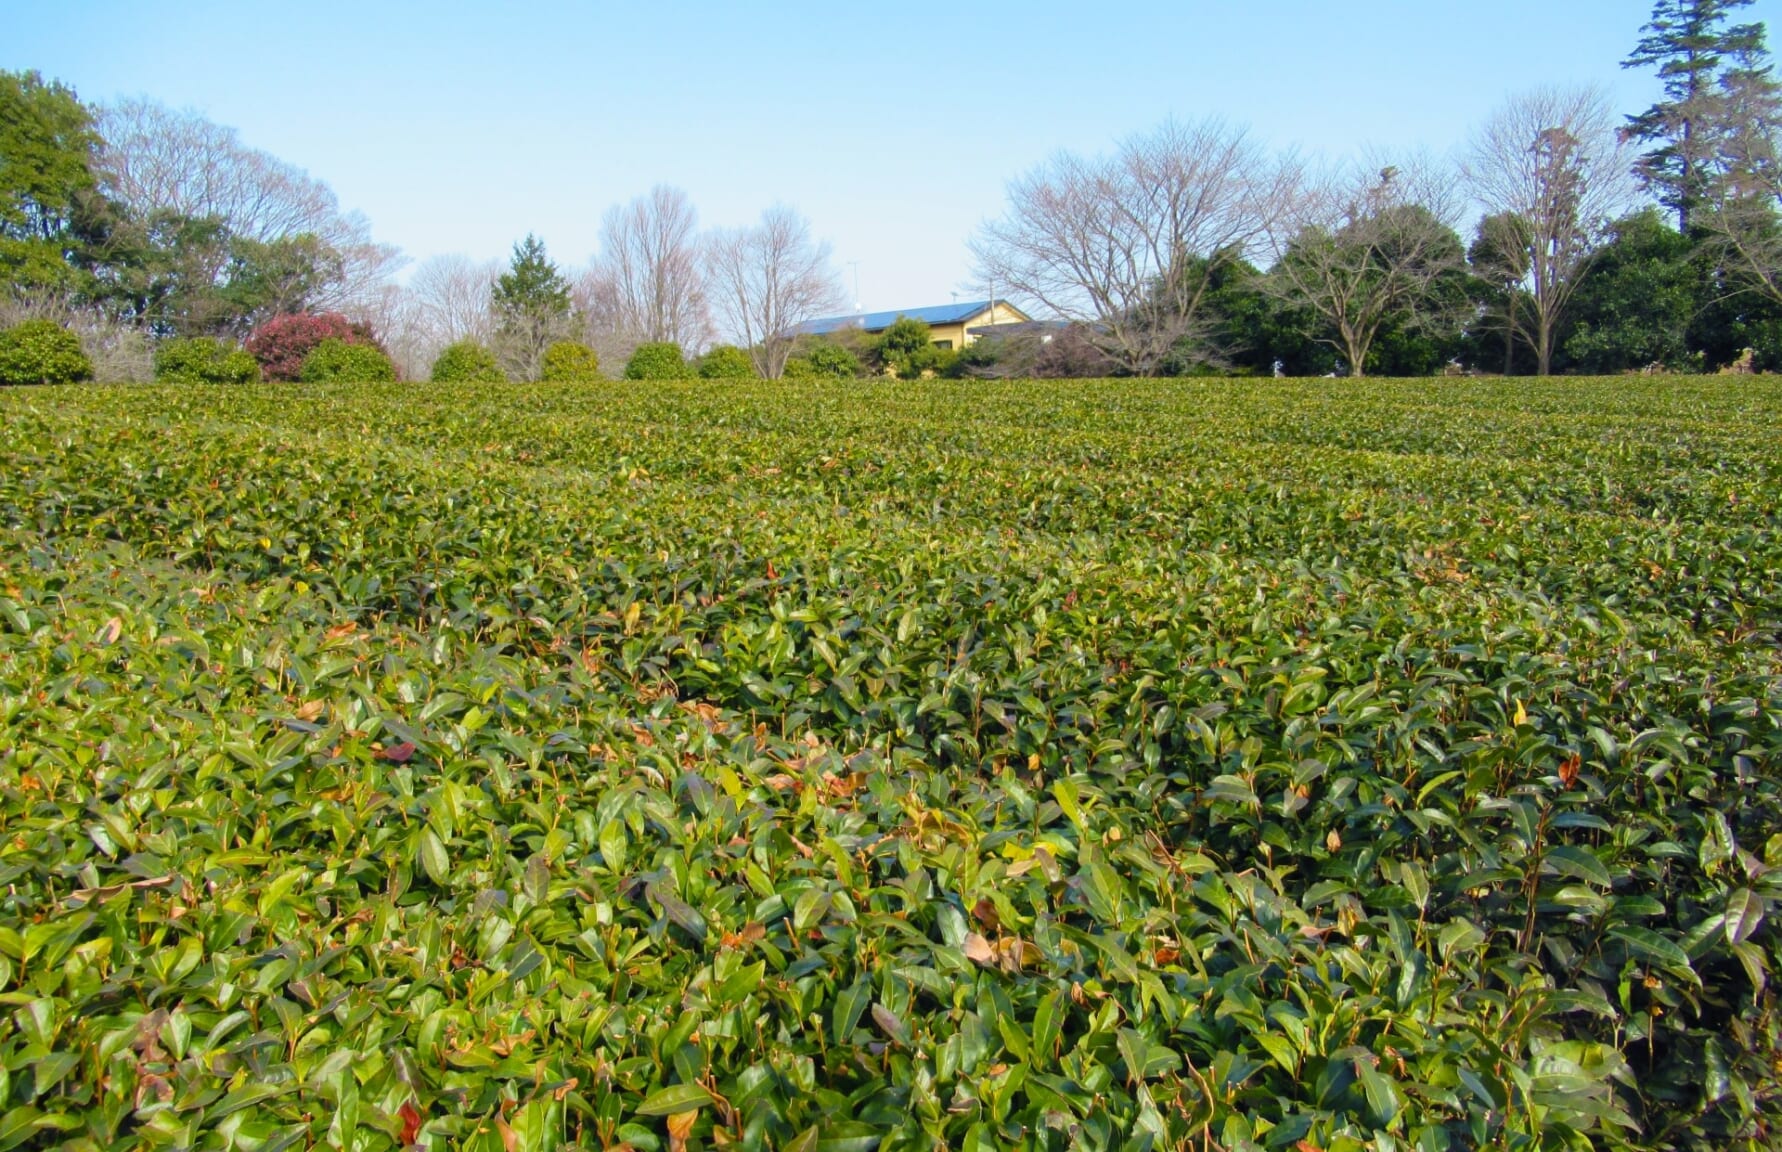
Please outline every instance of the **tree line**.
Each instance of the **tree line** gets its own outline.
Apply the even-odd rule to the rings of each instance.
[[[1618,118],[1597,89],[1544,89],[1511,97],[1475,134],[1457,161],[1374,156],[1334,172],[1316,172],[1293,156],[1270,156],[1229,123],[1166,123],[1098,158],[1063,153],[1013,182],[1006,212],[973,240],[979,278],[1078,327],[1082,349],[1109,371],[1142,375],[1223,371],[1424,375],[1452,365],[1511,373],[1607,373],[1660,366],[1672,370],[1782,365],[1782,293],[1778,293],[1778,205],[1782,198],[1775,146],[1782,107],[1761,24],[1733,24],[1731,16],[1751,0],[1660,0],[1626,66],[1657,68],[1664,98],[1637,116]],[[1458,229],[1471,212],[1478,219],[1468,239]]]
[[[1508,98],[1455,159],[1372,154],[1334,171],[1265,150],[1241,127],[1216,119],[1166,122],[1097,156],[1060,153],[1010,183],[1006,208],[970,240],[976,283],[1046,319],[948,355],[930,349],[913,320],[879,337],[798,338],[801,322],[844,306],[830,251],[796,210],[777,204],[747,229],[701,231],[693,203],[681,189],[657,187],[603,217],[598,254],[582,269],[563,269],[528,235],[506,263],[434,256],[397,280],[403,260],[319,180],[241,141],[233,130],[141,98],[93,107],[34,73],[0,73],[0,326],[35,325],[0,337],[0,378],[47,378],[50,368],[111,378],[241,378],[252,370],[272,379],[299,378],[308,355],[329,344],[309,375],[374,372],[413,378],[579,379],[610,369],[632,375],[840,376],[875,372],[986,375],[1386,374],[1764,370],[1782,367],[1782,171],[1776,147],[1782,104],[1762,25],[1733,20],[1753,0],[1659,0],[1624,66],[1656,70],[1664,91],[1652,108],[1624,117],[1595,89],[1543,89]]]

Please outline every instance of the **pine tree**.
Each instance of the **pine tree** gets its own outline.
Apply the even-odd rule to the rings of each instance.
[[[491,291],[491,303],[497,322],[497,345],[511,377],[533,382],[541,377],[543,355],[548,346],[568,333],[572,308],[569,284],[546,254],[544,244],[530,233],[522,243],[516,244],[509,270],[498,279]]]
[[[1656,67],[1664,86],[1665,98],[1643,113],[1629,118],[1627,138],[1654,146],[1636,164],[1636,175],[1663,205],[1676,212],[1680,230],[1688,232],[1693,211],[1704,201],[1711,178],[1717,141],[1726,129],[1727,110],[1721,83],[1724,59],[1763,50],[1763,24],[1727,25],[1731,12],[1749,6],[1754,0],[1657,0],[1645,33],[1623,67]]]
[[[1782,135],[1782,85],[1776,78],[1765,40],[1763,25],[1757,25],[1753,35],[1727,55],[1728,63],[1717,84],[1721,124],[1716,134],[1714,159],[1717,203],[1757,196],[1773,199],[1778,188],[1778,140]]]
[[[1782,303],[1782,86],[1776,79],[1760,26],[1751,37],[1734,49],[1718,83],[1721,123],[1715,139],[1714,167],[1698,230],[1715,243],[1728,271],[1727,288],[1750,290],[1768,299],[1768,308]]]

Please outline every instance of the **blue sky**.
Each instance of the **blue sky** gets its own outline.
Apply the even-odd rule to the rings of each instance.
[[[776,199],[798,206],[831,243],[850,289],[856,260],[863,306],[876,309],[944,303],[968,285],[967,237],[1001,207],[1005,183],[1058,148],[1094,151],[1165,118],[1216,114],[1244,124],[1269,145],[1336,160],[1368,146],[1452,149],[1507,93],[1546,83],[1600,83],[1629,112],[1651,103],[1655,82],[1619,67],[1650,10],[1649,0],[1179,0],[1161,3],[599,3],[311,2],[280,6],[183,0],[0,0],[0,68],[35,68],[73,85],[88,101],[143,94],[239,128],[244,138],[327,179],[347,206],[366,212],[378,236],[417,258],[449,251],[496,258],[533,230],[563,265],[582,265],[595,251],[601,213],[660,181],[685,187],[708,225],[745,224]],[[1747,17],[1775,22],[1782,0],[1758,0]]]

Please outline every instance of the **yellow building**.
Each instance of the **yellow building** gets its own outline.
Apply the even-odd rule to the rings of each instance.
[[[797,335],[834,335],[852,330],[876,336],[904,316],[929,323],[933,344],[945,350],[961,349],[975,342],[982,333],[971,331],[995,325],[1027,323],[1032,318],[1008,302],[989,300],[900,310],[829,317],[805,322],[794,330]]]

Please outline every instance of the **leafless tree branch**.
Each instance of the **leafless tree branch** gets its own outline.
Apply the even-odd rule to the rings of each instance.
[[[1475,136],[1464,171],[1473,193],[1489,214],[1505,214],[1519,220],[1526,271],[1523,286],[1529,306],[1517,315],[1516,331],[1535,353],[1541,376],[1550,373],[1556,335],[1564,312],[1615,219],[1630,204],[1629,156],[1608,101],[1601,90],[1544,88],[1511,98]]]
[[[1291,202],[1298,164],[1270,158],[1241,129],[1210,118],[1192,124],[1169,120],[1151,132],[1126,139],[1112,156],[1088,158],[1063,152],[1010,184],[1005,216],[984,225],[972,244],[977,279],[1043,311],[1084,325],[1089,339],[1126,372],[1151,375],[1182,344],[1204,348],[1204,299],[1221,265],[1253,255]]]
[[[771,380],[782,376],[791,353],[797,325],[841,307],[844,297],[840,281],[832,266],[829,246],[814,239],[808,219],[786,205],[770,207],[754,227],[713,233],[705,243],[705,265],[712,288],[714,308],[731,338],[748,350],[759,374]]]

